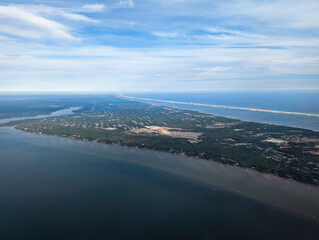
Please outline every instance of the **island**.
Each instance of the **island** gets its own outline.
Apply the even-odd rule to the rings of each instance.
[[[71,115],[11,122],[3,125],[12,126],[21,130],[41,134],[54,135],[82,140],[162,151],[233,165],[296,180],[297,181],[318,186],[319,182],[319,133],[310,130],[237,120],[193,111],[183,110],[157,105],[145,103],[123,97],[107,95],[109,96],[99,97],[78,100],[78,105],[74,99],[66,102],[50,103],[50,106],[55,106],[59,109],[63,106],[81,106],[80,110]]]

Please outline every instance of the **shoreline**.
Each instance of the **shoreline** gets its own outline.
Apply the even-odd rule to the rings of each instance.
[[[179,104],[188,105],[199,106],[215,108],[222,108],[236,110],[242,110],[259,112],[263,112],[281,114],[293,115],[306,116],[315,117],[319,117],[319,114],[303,113],[297,112],[281,111],[277,110],[257,109],[253,108],[237,107],[228,106],[220,105],[207,104],[188,102],[184,102],[165,100],[153,99],[145,98],[133,97],[129,96],[121,95],[121,97],[132,99],[142,100],[147,101],[166,102],[166,103]]]
[[[170,154],[174,156],[178,156],[191,158],[195,160],[203,161],[212,162],[222,165],[236,168],[252,172],[253,173],[265,175],[270,177],[274,177],[294,183],[302,184],[302,185],[314,187],[318,189],[319,189],[319,185],[312,184],[300,181],[298,181],[292,177],[286,177],[280,176],[277,174],[269,172],[260,171],[255,168],[252,168],[240,166],[235,164],[231,164],[228,162],[223,162],[213,159],[201,158],[203,157],[198,156],[194,156],[188,155],[184,153],[180,153],[171,151],[160,150],[151,148],[149,148],[142,146],[132,146],[124,144],[118,143],[109,143],[97,140],[91,140],[84,138],[77,138],[70,136],[55,134],[49,134],[41,132],[30,131],[18,128],[14,125],[15,126],[1,126],[0,124],[0,127],[7,127],[15,129],[15,130],[34,134],[46,136],[51,136],[65,138],[74,140],[79,141],[94,143],[96,143],[113,146],[124,147],[130,149],[138,149],[146,151],[158,152],[163,153]]]

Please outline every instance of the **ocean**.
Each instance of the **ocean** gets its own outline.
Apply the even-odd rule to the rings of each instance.
[[[225,117],[248,121],[272,124],[293,127],[301,128],[319,131],[319,92],[212,92],[208,93],[127,93],[122,95],[139,98],[135,100],[166,106],[169,106],[181,109],[193,110]],[[210,106],[199,106],[193,104],[218,105],[214,107]],[[227,107],[233,107],[236,109],[231,109]],[[162,101],[152,101],[154,100],[164,100]],[[174,101],[174,103],[165,101]],[[182,102],[189,104],[180,104]]]

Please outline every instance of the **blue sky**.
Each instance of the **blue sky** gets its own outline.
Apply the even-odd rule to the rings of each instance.
[[[256,90],[319,90],[319,0],[258,0],[222,0],[99,0],[95,1],[73,0],[65,1],[61,0],[51,1],[32,0],[28,1],[0,0],[0,91],[183,91]]]

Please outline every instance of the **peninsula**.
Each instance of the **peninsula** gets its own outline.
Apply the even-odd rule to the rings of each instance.
[[[34,119],[12,122],[5,124],[21,130],[40,134],[55,135],[83,140],[163,151],[204,159],[256,170],[262,172],[268,173],[306,183],[319,186],[319,133],[309,130],[243,121],[201,113],[194,111],[182,110],[139,102],[129,99],[110,95],[102,98],[96,98],[85,101],[81,99],[81,108],[72,115],[38,119]],[[67,104],[59,101],[60,106],[76,102],[68,100]]]

